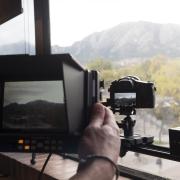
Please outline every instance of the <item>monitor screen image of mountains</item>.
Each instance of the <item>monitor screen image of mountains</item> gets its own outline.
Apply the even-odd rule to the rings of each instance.
[[[119,108],[120,107],[134,107],[136,104],[136,93],[115,93],[115,98],[114,96],[115,100],[114,98],[115,102],[115,106]]]
[[[24,129],[34,129],[38,128],[39,129],[56,128],[62,130],[62,131],[66,129],[66,125],[65,112],[62,82],[60,81],[33,81],[29,82],[9,82],[5,83],[4,95],[3,118],[3,128]]]

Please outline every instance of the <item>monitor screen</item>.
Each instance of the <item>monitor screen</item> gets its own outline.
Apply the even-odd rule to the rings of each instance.
[[[53,128],[64,130],[66,129],[65,107],[64,98],[64,94],[63,81],[57,81],[35,81],[5,82],[4,87],[4,92],[3,115],[3,120],[2,124],[3,128],[7,129],[49,129]]]
[[[114,95],[115,101],[115,105],[116,107],[120,107],[135,106],[136,104],[136,93],[132,92],[130,93],[115,93],[115,97]]]

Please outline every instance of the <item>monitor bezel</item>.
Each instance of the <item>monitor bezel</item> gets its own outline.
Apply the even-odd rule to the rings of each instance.
[[[58,133],[56,132],[63,133],[67,133],[67,125],[68,127],[67,120],[66,112],[65,101],[64,104],[64,110],[65,116],[66,116],[64,121],[65,125],[65,129],[63,132],[61,128],[30,128],[3,128],[3,115],[4,101],[4,95],[5,83],[7,82],[30,82],[37,81],[35,82],[42,81],[40,82],[45,81],[45,82],[52,81],[56,81],[63,82],[63,80],[61,79],[48,79],[50,80],[41,79],[37,80],[37,79],[35,80],[12,80],[10,81],[10,80],[2,82],[0,83],[4,85],[1,86],[2,89],[1,90],[2,93],[1,96],[3,99],[0,101],[2,102],[1,105],[1,109],[0,114],[1,118],[0,129],[1,129],[0,133],[20,133],[18,132],[25,133],[31,133],[29,132],[38,133],[43,133],[43,132],[45,133],[49,132]],[[63,86],[63,92],[64,90],[64,84]]]

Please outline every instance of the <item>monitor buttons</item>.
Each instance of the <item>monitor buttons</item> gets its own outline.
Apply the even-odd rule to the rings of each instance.
[[[30,144],[30,140],[29,139],[25,139],[24,143],[25,141],[25,144]]]
[[[36,150],[36,146],[32,145],[31,148],[32,151],[35,151]]]
[[[57,141],[56,140],[52,140],[51,143],[53,145],[55,145]]]
[[[50,143],[50,140],[46,140],[43,142],[47,145],[51,144]]]
[[[23,145],[18,145],[17,148],[20,152],[21,151],[23,150]]]
[[[19,139],[18,142],[18,144],[24,144],[24,139]]]
[[[57,143],[58,145],[62,145],[63,143],[63,141],[62,140],[58,140]]]
[[[30,146],[29,145],[25,145],[24,148],[25,152],[26,151],[30,150]]]
[[[56,150],[56,146],[52,145],[54,146],[51,146],[51,150],[54,151]]]
[[[38,142],[37,144],[37,148],[43,148],[43,146],[44,146],[42,142]]]
[[[31,142],[32,144],[36,144],[38,142],[36,140],[32,140]]]
[[[62,151],[62,146],[58,146],[57,149],[58,151]]]
[[[45,151],[49,151],[50,147],[49,149],[49,146],[45,146],[44,149]]]
[[[47,139],[49,138],[43,139],[44,138],[40,139],[36,139],[24,138],[21,138],[17,139],[17,151],[21,152],[25,151],[23,152],[28,152],[32,151],[33,152],[51,152],[49,151],[56,152],[61,152],[62,150],[63,145],[63,141],[58,139]]]

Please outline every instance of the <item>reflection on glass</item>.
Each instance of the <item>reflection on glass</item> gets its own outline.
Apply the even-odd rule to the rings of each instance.
[[[0,55],[20,54],[35,54],[35,41],[34,22],[34,7],[33,0],[23,0],[22,3],[23,13],[8,21],[1,25],[0,26]]]
[[[4,95],[3,118],[3,128],[52,128],[65,129],[65,120],[64,99],[63,86],[62,81],[33,81],[29,82],[5,82]]]
[[[180,1],[162,0],[156,0],[146,1],[140,0],[136,1],[126,0],[109,0],[105,1],[95,0],[88,1],[80,0],[73,1],[69,0],[50,0],[51,10],[51,26],[52,52],[55,53],[69,52],[78,62],[85,64],[88,68],[98,70],[101,74],[101,78],[105,80],[107,89],[105,89],[105,99],[110,97],[107,90],[112,81],[117,80],[123,77],[130,75],[136,76],[145,81],[153,81],[157,89],[156,94],[156,107],[153,109],[136,109],[136,117],[132,117],[136,120],[135,133],[152,136],[156,137],[154,143],[163,146],[168,146],[169,140],[168,128],[180,126],[180,46],[180,32],[179,7]],[[145,158],[141,155],[134,158],[128,154],[124,157],[124,162],[134,168],[138,167],[145,171],[150,171],[154,173],[159,170],[155,164],[155,160],[151,158]],[[170,178],[179,180],[179,167],[170,162],[166,163],[163,159],[162,171],[160,175],[166,176],[172,172],[178,175]],[[117,113],[116,120],[120,121],[123,119]],[[143,163],[138,163],[141,158]],[[118,95],[116,95],[117,101],[119,101]],[[160,164],[160,160],[156,161]],[[161,13],[158,12],[161,8]]]

